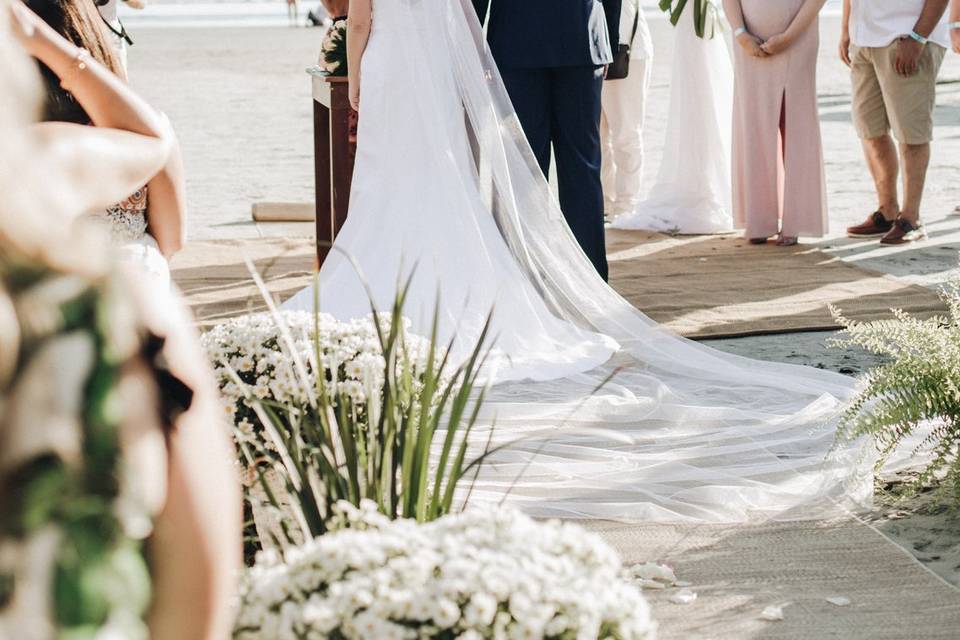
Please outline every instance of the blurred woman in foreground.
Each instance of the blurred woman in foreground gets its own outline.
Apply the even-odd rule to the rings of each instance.
[[[174,143],[168,125],[111,72],[57,34],[19,2],[0,1],[0,179],[0,636],[28,640],[60,637],[75,632],[175,640],[224,638],[230,630],[229,601],[240,556],[240,501],[218,399],[183,306],[167,290],[145,285],[143,272],[118,273],[100,237],[72,228],[75,216],[110,205],[147,182],[168,163]],[[37,58],[61,77],[97,127],[58,122],[34,124],[41,84],[24,52]]]

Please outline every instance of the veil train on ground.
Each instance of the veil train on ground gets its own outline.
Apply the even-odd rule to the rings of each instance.
[[[570,231],[529,146],[488,49],[470,0],[375,0],[371,47],[389,43],[389,65],[378,66],[376,48],[364,56],[360,135],[381,136],[395,108],[410,116],[401,133],[419,149],[387,145],[375,150],[397,169],[359,178],[367,191],[377,191],[378,197],[360,195],[356,183],[347,225],[337,244],[345,253],[357,255],[367,277],[387,301],[395,287],[402,254],[408,266],[419,260],[449,288],[482,288],[486,270],[463,271],[476,256],[445,263],[448,244],[489,261],[490,273],[514,274],[515,281],[498,283],[498,291],[523,292],[531,309],[545,305],[559,330],[574,325],[586,344],[601,335],[613,357],[573,359],[582,366],[536,380],[515,378],[492,386],[476,438],[482,447],[493,429],[493,444],[514,443],[489,459],[472,490],[471,501],[507,501],[535,516],[671,522],[740,522],[760,518],[819,518],[871,505],[873,451],[866,441],[834,444],[838,416],[857,387],[852,378],[821,370],[747,359],[718,352],[668,332],[629,304],[599,277]],[[347,286],[335,260],[328,259],[319,276],[321,309],[340,316],[367,310],[366,293]],[[443,329],[471,336],[482,312],[449,295],[440,300]],[[418,333],[428,333],[438,283],[428,280],[410,298],[407,310]],[[512,321],[500,331],[519,335],[503,355],[523,361],[527,326],[510,326],[525,321],[497,306]],[[397,216],[406,216],[417,228],[376,233]],[[312,294],[295,297],[293,308],[312,308]],[[377,109],[385,122],[364,122],[364,109]],[[497,237],[484,236],[490,217],[496,221]],[[616,432],[615,440],[600,430]]]

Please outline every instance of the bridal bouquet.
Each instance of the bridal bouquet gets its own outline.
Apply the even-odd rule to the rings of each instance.
[[[347,31],[347,19],[340,19],[333,22],[328,29],[322,43],[319,65],[328,76],[347,76],[347,49],[346,45]]]
[[[234,636],[235,640],[265,640],[303,638],[358,640],[450,638],[481,640],[488,638],[581,638],[617,640],[653,639],[656,628],[641,592],[622,575],[621,561],[599,537],[568,523],[539,523],[513,510],[477,509],[424,524],[411,520],[390,520],[378,513],[375,505],[366,501],[357,508],[343,502],[336,506],[335,530],[290,551],[284,559],[273,553],[262,554],[243,579]]]
[[[723,29],[722,13],[717,0],[692,0],[694,29],[698,37],[706,39],[711,39]],[[673,26],[677,25],[684,10],[691,0],[660,0],[659,7],[662,11],[670,14],[669,18]]]

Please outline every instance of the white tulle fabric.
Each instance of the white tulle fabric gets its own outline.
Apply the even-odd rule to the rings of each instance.
[[[620,215],[613,223],[614,228],[671,231],[687,234],[709,234],[733,231],[731,183],[731,140],[734,76],[727,40],[720,33],[711,39],[700,38],[695,34],[692,10],[686,10],[674,31],[675,41],[671,77],[670,107],[666,125],[663,156],[655,183],[647,196],[633,211]]]
[[[356,260],[380,308],[392,302],[400,275],[416,264],[413,288],[406,309],[418,332],[427,333],[438,293],[442,334],[456,338],[456,354],[462,358],[493,305],[498,369],[486,372],[492,387],[475,437],[477,446],[501,446],[482,469],[469,497],[472,502],[506,500],[537,516],[683,522],[733,522],[765,517],[792,518],[818,517],[869,503],[872,488],[869,457],[860,444],[832,448],[837,412],[855,388],[851,378],[818,370],[749,360],[720,353],[666,332],[608,287],[596,273],[569,230],[530,149],[487,48],[470,0],[375,0],[373,32],[363,59],[359,142],[349,218],[318,278],[320,308],[344,319],[369,312],[370,302],[346,254]],[[307,289],[284,305],[288,308],[313,309],[314,293]]]
[[[83,223],[95,224],[109,236],[117,258],[121,262],[128,265],[147,278],[150,284],[163,291],[169,290],[171,283],[169,265],[159,248],[157,241],[148,231],[148,225],[146,217],[146,201],[142,200],[142,208],[132,209],[128,207],[116,206],[103,211],[88,215],[81,219]]]

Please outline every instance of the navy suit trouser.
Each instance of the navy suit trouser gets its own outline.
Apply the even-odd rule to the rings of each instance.
[[[549,175],[552,148],[556,159],[560,206],[572,232],[600,275],[606,280],[608,276],[604,231],[603,196],[601,181],[601,148],[599,128],[601,113],[601,92],[603,80],[603,68],[594,66],[570,66],[566,67],[527,69],[502,69],[501,74],[523,129],[544,174]]]

